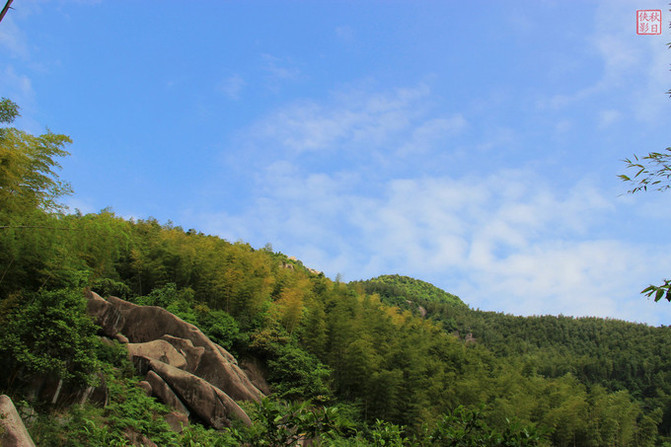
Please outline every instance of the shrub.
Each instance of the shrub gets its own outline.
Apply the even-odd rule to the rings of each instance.
[[[72,289],[60,289],[52,291],[42,291],[35,293],[27,303],[21,303],[13,309],[0,333],[0,355],[9,363],[2,373],[10,375],[6,377],[10,386],[16,374],[21,371],[24,378],[44,374],[52,374],[66,381],[89,384],[94,380],[94,373],[98,371],[99,367],[94,348],[100,343],[96,335],[96,327],[86,312],[86,301],[81,291]]]

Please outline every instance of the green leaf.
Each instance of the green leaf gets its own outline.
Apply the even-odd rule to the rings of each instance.
[[[664,289],[660,288],[658,289],[657,289],[655,297],[655,302],[658,302],[664,295]]]

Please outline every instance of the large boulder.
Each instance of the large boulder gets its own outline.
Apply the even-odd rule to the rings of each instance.
[[[251,421],[247,415],[234,400],[221,390],[207,381],[195,375],[154,359],[136,356],[132,359],[136,363],[141,363],[149,368],[147,378],[148,382],[152,372],[161,378],[182,402],[201,420],[215,429],[222,429],[230,426],[233,419],[240,420],[247,425],[251,425]],[[154,383],[150,382],[154,388]]]
[[[187,362],[183,369],[211,383],[234,399],[259,401],[263,395],[254,385],[237,363],[236,359],[224,349],[213,342],[195,326],[186,322],[163,308],[152,306],[140,306],[114,297],[102,298],[94,292],[89,292],[89,312],[103,328],[106,335],[113,337],[119,332],[123,333],[131,343],[145,343],[160,339],[165,339],[179,350],[191,352],[186,356]],[[194,351],[190,345],[194,348],[203,348],[202,353]],[[118,331],[112,335],[108,332],[114,330]]]
[[[136,447],[160,447],[145,435],[138,432],[131,428],[126,428],[124,431],[124,435],[129,442],[131,446]]]
[[[129,355],[139,372],[150,386],[152,394],[176,411],[186,415],[190,414],[217,429],[229,426],[232,419],[238,419],[247,424],[251,423],[249,418],[234,400],[248,400],[259,401],[263,394],[238,365],[237,360],[226,350],[212,341],[195,326],[186,322],[164,309],[153,306],[141,306],[114,297],[102,298],[93,292],[88,292],[88,310],[108,337],[113,338],[122,334],[127,338]]]
[[[185,427],[189,426],[189,421],[187,416],[180,412],[174,411],[164,416],[164,419],[170,427],[173,432],[181,433]]]
[[[0,395],[0,427],[2,427],[2,433],[0,436],[0,446],[5,447],[36,447],[27,430],[12,401],[7,395]]]

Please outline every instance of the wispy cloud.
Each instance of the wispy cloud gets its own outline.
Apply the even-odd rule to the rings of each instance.
[[[261,57],[262,64],[261,68],[266,74],[266,87],[270,90],[275,92],[279,91],[282,85],[288,82],[297,81],[301,76],[301,71],[292,59],[279,57],[269,54],[262,54]]]
[[[219,91],[229,98],[235,100],[239,100],[244,89],[247,83],[239,74],[234,74],[220,81],[216,88]]]
[[[457,134],[466,128],[468,124],[466,119],[460,114],[456,114],[448,118],[439,118],[429,119],[412,130],[412,133],[409,141],[399,149],[398,154],[402,156],[410,154],[421,155],[435,148],[442,143],[446,141],[449,137]]]
[[[650,256],[648,248],[605,238],[594,238],[586,235],[615,212],[615,202],[587,184],[580,184],[568,191],[558,194],[529,172],[503,172],[484,177],[427,177],[390,180],[382,185],[382,196],[364,191],[362,178],[355,171],[330,174],[301,173],[300,169],[288,163],[272,165],[258,180],[265,185],[243,215],[203,215],[209,231],[218,231],[233,239],[240,237],[260,245],[271,240],[277,249],[291,248],[292,254],[332,276],[339,272],[350,280],[391,272],[418,276],[460,295],[473,306],[522,314],[555,313],[637,318],[655,322],[654,314],[631,313],[630,303],[643,300],[637,294],[645,280],[662,274],[665,265],[662,256]]]
[[[661,109],[668,106],[668,102],[662,93],[668,89],[668,59],[669,53],[665,43],[669,39],[663,36],[637,36],[635,30],[636,6],[624,0],[614,2],[602,3],[598,6],[594,22],[594,28],[587,42],[601,63],[600,76],[589,85],[577,86],[576,90],[546,97],[538,102],[538,108],[560,110],[590,101],[597,97],[623,97],[628,99],[620,104],[620,113],[631,114],[639,120],[654,123],[663,124]],[[658,5],[650,4],[645,7],[665,9],[665,2],[658,1]],[[613,95],[614,90],[623,91],[623,95]],[[607,125],[602,116],[599,125]]]
[[[240,137],[246,146],[245,151],[264,150],[273,146],[272,154],[266,154],[273,159],[298,157],[305,153],[337,154],[348,159],[378,156],[380,152],[401,155],[436,147],[441,142],[465,128],[467,124],[465,117],[457,113],[443,117],[434,117],[427,115],[427,100],[431,90],[423,84],[413,88],[396,89],[385,93],[372,93],[358,89],[335,93],[325,102],[310,100],[297,101],[276,111],[255,124]]]
[[[656,322],[664,311],[671,320],[671,310],[653,312],[637,293],[649,282],[662,278],[671,265],[664,257],[669,245],[652,253],[649,244],[617,238],[628,212],[641,209],[617,198],[617,193],[585,180],[580,170],[558,190],[558,182],[533,171],[525,159],[500,166],[488,159],[505,160],[519,147],[528,146],[529,133],[545,132],[551,137],[563,138],[582,126],[577,116],[561,116],[561,112],[575,110],[576,104],[603,94],[639,70],[640,42],[630,42],[623,31],[597,27],[593,41],[595,54],[602,56],[603,73],[590,85],[579,87],[576,91],[547,98],[543,129],[527,129],[498,118],[482,124],[490,110],[442,103],[426,82],[404,88],[379,89],[373,80],[333,92],[323,99],[303,98],[281,106],[240,131],[229,147],[227,165],[250,181],[251,196],[240,210],[199,214],[205,230],[261,246],[267,242],[331,276],[341,272],[348,281],[388,273],[406,274],[430,281],[461,296],[473,306],[522,314],[555,313],[608,316]],[[610,102],[600,102],[584,116],[592,116],[595,126],[606,128],[633,113]],[[600,23],[611,24],[608,12],[600,12]],[[625,54],[610,54],[621,40]],[[623,22],[622,7],[612,20]],[[443,163],[464,160],[461,165]],[[664,213],[650,218],[666,219]],[[449,169],[434,169],[441,163]],[[281,61],[268,60],[280,67]]]
[[[0,64],[0,96],[7,97],[19,105],[21,115],[15,124],[19,127],[29,132],[37,134],[44,131],[44,127],[37,122],[33,117],[33,113],[36,107],[36,95],[31,80],[27,75],[17,73],[12,65],[8,65],[3,68]]]
[[[0,28],[0,47],[4,47],[8,51],[11,56],[23,59],[28,59],[29,55],[28,46],[24,34],[8,14],[3,20],[2,25]]]
[[[34,92],[31,81],[28,76],[16,73],[15,69],[10,64],[3,69],[3,89],[11,94],[15,99],[15,101],[21,101],[21,103],[30,102],[34,101]]]
[[[613,109],[602,110],[600,113],[599,111],[598,124],[599,128],[602,129],[606,128],[610,126],[616,122],[621,119],[622,114],[618,111]]]

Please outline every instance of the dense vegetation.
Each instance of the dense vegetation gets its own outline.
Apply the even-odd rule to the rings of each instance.
[[[471,310],[460,299],[421,281],[395,275],[347,284],[334,282],[269,247],[260,249],[152,220],[126,220],[105,209],[95,214],[64,213],[57,200],[70,189],[56,174],[58,157],[66,156],[67,137],[48,133],[37,138],[9,127],[0,129],[0,386],[24,407],[38,410],[28,425],[39,445],[128,445],[129,432],[144,435],[160,445],[289,445],[302,437],[319,437],[324,445],[446,445],[464,446],[577,445],[588,446],[663,445],[671,431],[669,329],[592,318],[542,317],[524,318]],[[180,434],[170,431],[161,417],[169,410],[142,394],[121,346],[102,344],[84,310],[83,289],[87,288],[140,303],[161,306],[200,327],[209,337],[241,358],[254,358],[265,366],[274,394],[258,406],[245,405],[254,425],[216,432],[194,424]],[[23,392],[33,376],[51,374],[71,383],[91,384],[103,377],[111,389],[111,402],[104,409],[86,405],[55,409],[46,402],[33,401]],[[1,121],[10,125],[17,112],[10,100],[0,103]]]
[[[655,399],[668,395],[671,391],[667,387],[671,380],[671,329],[663,327],[658,328],[623,321],[590,317],[580,318],[561,316],[544,316],[522,317],[470,309],[457,301],[453,304],[426,299],[426,285],[413,289],[393,287],[394,283],[422,282],[394,275],[376,278],[359,283],[365,291],[380,290],[379,283],[388,285],[386,290],[381,293],[382,301],[391,303],[403,300],[408,308],[416,313],[422,308],[426,317],[442,325],[445,330],[463,339],[482,344],[498,358],[523,359],[533,365],[533,370],[545,377],[560,377],[569,373],[588,385],[600,385],[610,391],[627,390],[637,399]]]

